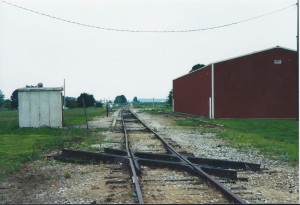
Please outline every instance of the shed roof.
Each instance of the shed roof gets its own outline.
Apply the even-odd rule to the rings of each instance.
[[[61,91],[64,89],[61,87],[47,87],[49,88],[43,87],[28,87],[23,88],[19,88],[18,91],[21,92],[33,92],[48,91]]]
[[[213,64],[219,63],[235,59],[251,55],[267,51],[275,49],[282,49],[296,52],[295,50],[283,47],[277,46],[275,47],[274,47],[258,51],[257,51],[250,53],[246,54],[235,57],[222,60],[211,63],[201,68],[181,76],[175,79],[174,80],[178,79],[187,75],[191,74],[207,67]]]

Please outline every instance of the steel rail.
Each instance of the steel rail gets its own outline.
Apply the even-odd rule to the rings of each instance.
[[[144,200],[142,194],[141,188],[139,182],[136,172],[135,167],[133,162],[134,158],[129,146],[128,137],[124,121],[123,116],[123,110],[125,109],[122,109],[121,114],[122,124],[124,132],[126,148],[127,154],[129,161],[130,166],[132,175],[132,180],[135,186],[136,193],[137,195],[139,205],[140,204],[144,204]]]
[[[132,110],[129,110],[129,112],[133,115],[150,131],[155,134],[156,137],[174,154],[178,156],[181,160],[186,162],[194,171],[200,175],[209,182],[209,184],[213,186],[218,190],[223,193],[224,196],[230,201],[240,204],[247,204],[247,202],[242,199],[238,196],[236,195],[230,190],[226,187],[224,186],[216,180],[211,177],[199,167],[194,166],[194,164],[177,152],[163,139],[153,130],[144,123]]]

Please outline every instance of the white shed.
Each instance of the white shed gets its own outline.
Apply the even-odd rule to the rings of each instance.
[[[22,88],[18,89],[19,116],[19,127],[62,127],[62,93],[63,87],[53,88],[31,87],[29,88]]]

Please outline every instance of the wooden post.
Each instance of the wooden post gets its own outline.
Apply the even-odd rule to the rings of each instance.
[[[108,116],[109,109],[108,106],[108,100],[106,104],[107,118]]]
[[[297,0],[297,59],[296,57],[297,63],[296,73],[297,85],[296,93],[297,107],[297,115],[296,120],[299,121],[299,0]]]
[[[86,109],[84,97],[83,96],[82,101],[84,110],[86,123],[87,128],[88,130],[88,124],[87,120]]]

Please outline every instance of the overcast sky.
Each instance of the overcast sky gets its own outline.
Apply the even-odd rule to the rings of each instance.
[[[134,96],[141,98],[165,98],[172,87],[172,80],[189,72],[194,64],[207,64],[229,58],[277,46],[277,45],[296,50],[296,21],[297,11],[295,6],[273,14],[235,25],[216,29],[195,32],[177,33],[135,33],[110,31],[81,26],[61,21],[21,9],[4,3],[0,1],[0,89],[8,99],[15,89],[42,82],[45,87],[63,87],[63,79],[66,79],[66,96],[77,97],[84,92],[95,95],[96,100],[105,99],[113,100],[118,95],[124,94],[128,100],[132,100]],[[75,22],[106,28],[137,30],[186,30],[213,27],[236,22],[265,14],[295,4],[297,0],[41,0],[6,0],[6,1],[28,9]]]

